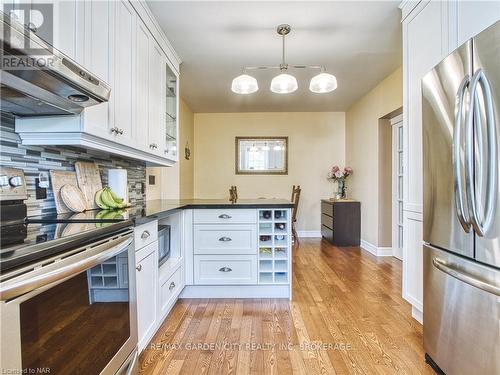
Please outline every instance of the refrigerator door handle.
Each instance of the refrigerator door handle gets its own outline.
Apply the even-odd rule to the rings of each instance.
[[[466,233],[470,233],[470,219],[464,207],[463,189],[462,180],[461,155],[461,146],[462,142],[461,139],[462,133],[461,129],[462,121],[462,114],[463,110],[465,93],[470,81],[470,76],[466,75],[463,79],[457,91],[455,106],[455,120],[453,138],[453,149],[452,154],[453,170],[454,186],[455,204],[459,222]]]
[[[447,274],[457,279],[474,287],[495,295],[500,297],[500,287],[496,286],[481,280],[454,267],[450,264],[438,258],[433,258],[432,261],[434,267]]]
[[[470,107],[466,117],[466,135],[465,139],[466,147],[466,179],[468,194],[468,201],[472,226],[477,234],[482,237],[488,232],[494,220],[497,195],[498,165],[497,148],[497,140],[492,93],[491,86],[483,70],[478,68],[471,80],[470,89]],[[477,90],[479,84],[483,94],[484,109],[486,120],[486,131],[488,155],[487,160],[487,166],[486,197],[484,209],[484,217],[481,218],[478,210],[480,203],[477,198],[474,177],[474,150],[473,146],[474,120],[476,121],[476,126],[480,127],[480,97]],[[483,160],[482,147],[479,148],[481,162]]]

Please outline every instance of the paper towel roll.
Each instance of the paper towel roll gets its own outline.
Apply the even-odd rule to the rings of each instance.
[[[118,196],[123,198],[125,202],[129,202],[128,195],[128,187],[127,170],[123,169],[108,169],[108,185]]]

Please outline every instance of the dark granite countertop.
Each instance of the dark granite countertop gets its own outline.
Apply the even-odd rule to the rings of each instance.
[[[136,206],[128,209],[129,217],[138,225],[170,215],[178,211],[186,209],[216,209],[269,208],[292,208],[293,204],[289,201],[284,199],[240,199],[234,203],[228,200],[222,199],[198,199],[176,200],[160,199],[147,201],[142,205]]]
[[[230,201],[221,199],[197,199],[193,200],[151,200],[126,209],[112,211],[90,210],[82,213],[50,214],[28,217],[24,225],[25,234],[24,239],[16,243],[0,246],[0,274],[4,273],[1,269],[6,267],[11,259],[20,252],[28,254],[58,246],[60,242],[69,243],[75,241],[80,242],[86,239],[99,237],[108,233],[135,225],[139,225],[168,216],[185,209],[212,209],[270,208],[292,208],[293,204],[289,201],[281,199],[242,199],[234,203]]]

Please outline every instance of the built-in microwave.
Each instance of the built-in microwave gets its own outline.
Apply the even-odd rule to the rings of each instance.
[[[169,259],[170,255],[171,241],[171,225],[159,225],[158,230],[158,255],[159,267],[165,263]]]

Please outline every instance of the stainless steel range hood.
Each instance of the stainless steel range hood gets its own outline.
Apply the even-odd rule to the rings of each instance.
[[[0,111],[10,113],[19,117],[70,115],[78,114],[86,107],[108,101],[111,90],[107,83],[103,81],[40,38],[31,30],[25,27],[0,11],[1,20],[0,27],[1,89],[0,93],[1,101]]]

